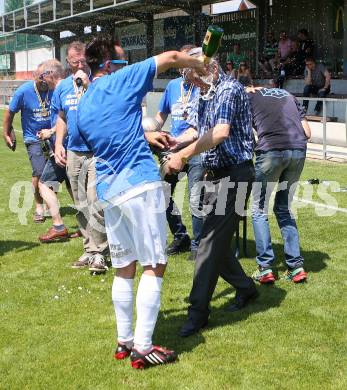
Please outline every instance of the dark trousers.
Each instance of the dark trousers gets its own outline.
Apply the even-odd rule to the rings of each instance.
[[[196,258],[193,284],[189,298],[190,306],[188,310],[188,315],[196,325],[201,326],[210,314],[209,305],[217,283],[219,276],[232,285],[238,294],[246,293],[255,288],[254,282],[245,273],[239,262],[235,257],[231,248],[231,242],[250,195],[252,184],[254,180],[254,164],[250,161],[235,166],[226,172],[215,172],[207,174],[206,193],[204,200],[204,210],[208,212],[208,207],[212,210],[205,218],[202,230],[202,235]]]
[[[306,85],[304,88],[304,94],[303,92],[304,97],[310,97],[311,94],[318,96],[319,98],[323,98],[327,96],[330,92],[330,85],[328,89],[321,91],[318,90],[322,89],[318,87],[313,85]],[[315,108],[315,111],[320,112],[322,108],[322,101],[317,101]],[[304,100],[303,105],[307,111],[307,109],[310,101]]]

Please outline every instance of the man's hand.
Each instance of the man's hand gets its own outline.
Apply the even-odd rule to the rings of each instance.
[[[46,140],[50,138],[53,134],[51,129],[43,129],[37,133],[37,137],[41,140]]]
[[[187,162],[180,154],[181,153],[172,153],[167,157],[167,161],[164,166],[165,172],[168,174],[174,174],[179,172],[182,171]]]
[[[4,133],[4,139],[7,146],[9,148],[13,151],[15,151],[16,145],[16,137],[14,132],[12,129],[12,132],[10,134]]]
[[[162,150],[170,148],[170,146],[174,143],[174,139],[167,133],[162,131],[160,132],[145,132],[145,137],[147,141],[151,146],[156,147]]]
[[[78,78],[82,80],[82,84],[85,89],[87,89],[90,83],[90,81],[88,76],[84,71],[80,70],[79,70],[73,75],[74,80],[78,79]]]
[[[67,162],[66,157],[66,152],[64,147],[62,146],[64,145],[58,144],[56,142],[55,149],[55,160],[56,164],[63,168],[65,167]]]
[[[327,91],[326,90],[326,88],[322,88],[320,89],[319,89],[318,93],[323,92]]]

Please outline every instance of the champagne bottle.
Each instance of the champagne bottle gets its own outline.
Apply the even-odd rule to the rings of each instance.
[[[211,58],[216,54],[221,44],[222,36],[223,38],[224,31],[223,29],[219,27],[214,25],[210,25],[207,30],[203,43],[202,48],[203,54],[204,52],[205,63],[209,63]]]

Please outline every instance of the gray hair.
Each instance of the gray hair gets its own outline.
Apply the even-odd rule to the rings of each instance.
[[[63,66],[61,62],[56,59],[51,59],[46,61],[45,61],[41,64],[40,65],[38,69],[42,73],[48,72],[51,73],[54,79],[63,79],[65,76],[65,71]]]

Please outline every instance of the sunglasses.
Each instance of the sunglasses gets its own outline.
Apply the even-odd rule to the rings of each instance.
[[[107,64],[107,63],[111,63],[117,65],[121,65],[125,66],[128,65],[128,61],[124,60],[107,60],[107,61],[99,65],[99,68],[101,68]]]
[[[51,71],[46,71],[42,73],[38,76],[38,78],[39,80],[44,81],[45,77],[49,76],[50,75],[54,73]]]

